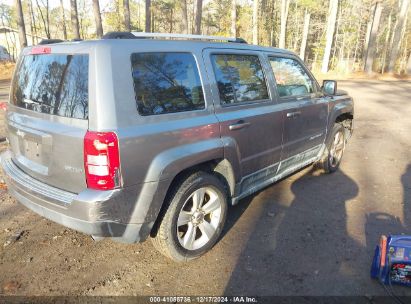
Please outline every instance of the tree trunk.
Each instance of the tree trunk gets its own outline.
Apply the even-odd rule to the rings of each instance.
[[[389,48],[389,40],[391,33],[391,32],[392,12],[390,12],[388,20],[388,26],[385,39],[385,46],[382,57],[381,70],[381,74],[384,74],[385,70],[386,61],[387,57],[387,53]]]
[[[411,75],[411,52],[408,59],[407,68],[407,74],[410,75]]]
[[[15,5],[17,9],[17,22],[19,30],[19,40],[21,48],[23,48],[27,46],[27,42],[26,33],[25,27],[23,14],[21,0],[15,0]]]
[[[191,27],[190,31],[191,33],[195,33],[195,24],[196,26],[195,21],[196,17],[195,10],[195,4],[194,6],[195,1],[193,0],[193,4],[192,6],[188,6],[192,8],[191,13],[189,8],[188,12],[188,16],[191,17]]]
[[[181,0],[182,17],[183,31],[184,34],[188,34],[189,32],[188,19],[187,4],[187,0]]]
[[[253,0],[253,16],[252,20],[253,24],[253,29],[252,34],[253,40],[253,44],[257,45],[258,43],[258,16],[259,0]]]
[[[30,5],[32,20],[34,30],[36,45],[39,41],[39,40],[38,36],[36,20],[34,12],[33,7],[32,1],[30,0]]]
[[[151,32],[151,0],[145,0],[145,32]]]
[[[306,12],[308,11],[306,10],[304,19],[304,23],[302,40],[300,50],[300,57],[304,62],[305,56],[306,46],[308,37],[310,20],[310,13]]]
[[[102,37],[104,33],[102,23],[101,14],[100,9],[99,0],[93,0],[93,6],[94,14],[96,25],[96,33],[97,37],[101,38]]]
[[[333,41],[337,16],[339,1],[337,0],[330,0],[330,6],[326,32],[326,43],[322,65],[322,70],[321,68],[322,73],[327,73],[329,64],[330,57]]]
[[[293,40],[294,41],[292,49],[295,53],[296,52],[298,43],[300,38],[301,38],[300,31],[300,22],[299,22],[301,19],[298,9],[298,3],[296,0],[294,7],[294,20],[295,28]]]
[[[231,18],[231,34],[233,37],[237,37],[237,25],[236,27],[237,19],[237,5],[236,0],[232,0]]]
[[[275,23],[274,20],[276,20],[275,2],[275,0],[273,0],[271,4],[270,21],[270,31],[269,36],[270,44],[268,45],[273,46],[275,45],[274,38]]]
[[[375,47],[381,15],[382,11],[382,7],[380,2],[376,2],[375,5],[373,18],[370,35],[367,48],[367,53],[364,70],[368,73],[372,73],[373,64],[375,55]]]
[[[361,19],[359,19],[358,22],[358,29],[356,35],[356,40],[354,50],[353,60],[354,64],[356,64],[359,50],[360,43],[360,39],[363,25]]]
[[[129,0],[123,0],[123,6],[124,18],[124,22],[125,30],[131,32],[130,14]]]
[[[201,0],[197,0],[196,13],[196,21],[195,19],[196,27],[196,31],[195,29],[196,34],[200,35],[201,33],[201,29],[202,13],[202,9],[203,1]]]
[[[367,25],[365,41],[364,40],[363,53],[363,57],[364,67],[365,65],[368,49],[368,46],[371,33],[371,28],[372,26],[374,13],[373,13],[372,17],[369,21]],[[372,7],[374,8],[374,6]],[[372,10],[374,11],[374,9]]]
[[[93,0],[93,9],[95,21],[96,27],[96,33],[97,37],[101,38],[103,35],[103,30],[101,16],[100,9],[99,0]]]
[[[286,32],[286,27],[288,15],[289,7],[289,0],[282,0],[281,3],[281,20],[280,31],[279,44],[279,48],[285,48]]]
[[[66,22],[64,9],[63,0],[60,0],[60,4],[62,16],[62,20],[63,36],[64,40],[67,40],[67,33]]]
[[[394,30],[393,42],[392,47],[388,69],[388,72],[393,73],[395,68],[395,64],[398,56],[401,44],[402,33],[404,32],[405,22],[406,17],[408,10],[410,0],[402,0],[402,2],[399,15],[398,17],[398,21],[395,29]]]
[[[45,34],[48,39],[52,38],[51,37],[50,33],[49,16],[49,4],[48,0],[46,2],[45,9],[46,7],[46,13],[45,17],[41,9],[43,5],[43,2],[41,3],[42,5],[41,7],[38,1],[39,0],[36,0],[37,7],[40,14],[41,20],[43,23]]]
[[[79,25],[80,37],[86,37],[87,33],[85,30],[84,25],[83,27],[84,23],[84,18],[79,18],[78,21],[79,21]],[[80,3],[79,1],[80,5],[83,5],[82,11],[84,12],[86,11],[85,8],[86,3],[85,1],[81,1]],[[78,10],[78,5],[77,7],[77,12]]]
[[[70,0],[71,8],[71,18],[72,30],[74,37],[74,39],[80,39],[79,22],[78,18],[77,5],[77,0]]]
[[[174,11],[172,7],[170,10],[170,24],[169,33],[173,33],[173,23],[174,19],[173,21],[174,15]]]
[[[29,16],[30,14],[29,21],[30,28],[31,40],[31,44],[34,45],[36,44],[35,39],[34,30],[35,32],[33,21],[34,15],[31,0],[29,0],[28,2]]]
[[[151,20],[151,32],[156,32],[155,24],[155,20],[154,11],[153,7],[151,5],[151,15],[150,13],[151,17],[150,16]]]

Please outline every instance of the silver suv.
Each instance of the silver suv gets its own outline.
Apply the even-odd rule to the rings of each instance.
[[[25,48],[18,61],[13,79],[7,116],[9,150],[1,155],[1,164],[6,174],[9,192],[22,204],[46,218],[99,239],[107,236],[125,243],[141,242],[151,237],[156,248],[174,260],[185,261],[199,257],[211,248],[219,238],[228,212],[227,205],[234,205],[243,198],[310,164],[317,163],[327,172],[334,172],[339,166],[346,142],[352,131],[353,101],[345,92],[337,92],[335,81],[325,81],[321,88],[314,77],[295,54],[285,50],[249,45],[240,40],[212,37],[168,35],[165,39],[151,34],[110,33],[100,40],[51,43]]]

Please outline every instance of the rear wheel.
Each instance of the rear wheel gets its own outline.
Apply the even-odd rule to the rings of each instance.
[[[336,123],[333,128],[332,133],[329,140],[327,144],[327,149],[325,149],[323,159],[322,157],[321,166],[326,173],[332,173],[338,170],[340,164],[344,153],[346,140],[345,135],[345,129],[340,123]]]
[[[227,210],[227,196],[224,184],[214,175],[203,172],[198,172],[184,179],[178,184],[174,188],[166,209],[154,237],[152,239],[154,246],[162,253],[173,260],[180,261],[187,261],[198,257],[210,250],[217,241],[220,235],[225,222]]]

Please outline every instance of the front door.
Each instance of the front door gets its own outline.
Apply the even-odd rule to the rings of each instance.
[[[236,157],[239,161],[239,165],[243,179],[242,188],[250,187],[268,177],[276,174],[281,156],[282,144],[282,114],[275,100],[274,87],[266,80],[269,69],[268,62],[259,52],[234,50],[221,50],[206,49],[203,54],[208,70],[209,77],[215,103],[215,111],[220,124],[221,136],[228,146],[233,146],[232,141],[234,142]]]
[[[325,139],[328,115],[328,102],[321,92],[315,80],[298,59],[292,56],[275,55],[273,56],[268,56],[275,78],[277,90],[280,102],[284,108],[283,112],[284,126],[284,144],[282,160],[282,168],[284,169],[295,166],[303,162],[315,158],[320,150]]]

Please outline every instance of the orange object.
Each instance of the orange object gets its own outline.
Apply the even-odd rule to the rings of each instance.
[[[387,237],[384,235],[382,235],[380,239],[381,257],[380,264],[381,268],[385,266],[387,249]]]

